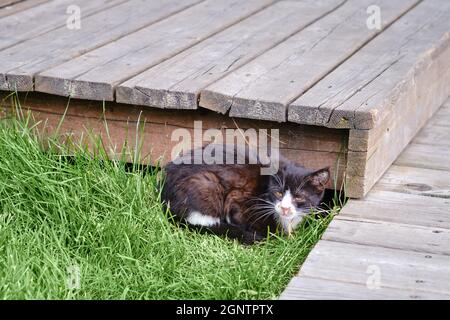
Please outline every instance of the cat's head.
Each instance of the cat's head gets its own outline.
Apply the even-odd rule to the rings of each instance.
[[[294,228],[302,219],[302,218],[310,213],[312,208],[318,207],[321,203],[323,198],[325,189],[330,179],[330,171],[328,167],[317,171],[309,171],[302,167],[291,164],[281,167],[277,174],[270,177],[265,198],[274,206],[274,212],[275,216],[285,231],[292,232],[290,228]]]

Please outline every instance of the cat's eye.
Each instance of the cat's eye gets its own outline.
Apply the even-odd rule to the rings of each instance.
[[[295,196],[295,201],[298,203],[304,203],[305,202],[305,198],[300,196],[296,197]]]
[[[282,198],[282,193],[277,191],[278,192],[274,192],[274,195],[278,198]]]

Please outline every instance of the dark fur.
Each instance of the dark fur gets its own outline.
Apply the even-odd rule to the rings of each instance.
[[[249,244],[267,237],[268,231],[272,233],[277,231],[278,225],[275,213],[267,210],[264,206],[265,201],[276,202],[275,192],[288,190],[304,198],[304,203],[298,204],[298,208],[303,207],[307,210],[312,207],[317,207],[322,202],[326,181],[320,179],[319,173],[324,172],[329,176],[328,168],[313,172],[291,162],[285,159],[280,159],[280,167],[278,173],[273,176],[265,176],[260,174],[261,164],[233,165],[179,164],[169,163],[165,168],[166,177],[162,193],[162,199],[164,203],[169,205],[170,211],[179,219],[184,222],[190,212],[197,211],[209,216],[219,218],[222,223],[206,229],[218,235],[226,235],[230,238],[239,240],[244,243]],[[229,221],[225,218],[229,215]]]

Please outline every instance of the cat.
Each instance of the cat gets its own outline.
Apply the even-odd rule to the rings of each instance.
[[[271,175],[261,175],[262,165],[258,158],[255,164],[249,164],[249,153],[245,154],[245,164],[206,164],[203,159],[197,164],[185,164],[187,158],[192,159],[195,152],[193,150],[176,160],[165,165],[165,180],[161,194],[163,203],[167,206],[174,217],[192,227],[208,231],[218,235],[223,235],[249,245],[267,238],[268,234],[280,231],[284,234],[290,234],[310,211],[321,204],[326,187],[330,179],[330,172],[329,167],[314,171],[309,170],[282,157],[279,158],[278,173]],[[227,151],[220,151],[225,160]],[[238,152],[234,149],[234,158],[236,161]]]

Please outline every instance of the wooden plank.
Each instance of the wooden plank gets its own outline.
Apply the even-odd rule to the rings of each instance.
[[[415,94],[416,80],[421,79],[415,69],[420,68],[430,60],[435,59],[449,44],[450,21],[448,17],[450,13],[450,2],[442,0],[423,1],[379,36],[348,60],[309,91],[294,102],[289,108],[289,120],[294,122],[321,125],[338,128],[370,129],[385,118],[395,106],[400,95]],[[446,63],[439,73],[433,74],[433,78],[425,86],[431,94],[436,94],[435,89],[444,79],[448,79],[450,55],[447,50],[446,57]],[[445,92],[438,94],[448,96],[448,83]]]
[[[440,111],[444,114],[450,115],[450,96],[449,98],[444,104],[441,108]]]
[[[161,63],[118,86],[116,93],[116,102],[152,106],[161,108],[196,109],[200,91],[208,85],[226,75],[265,51],[273,47],[287,38],[336,8],[343,0],[325,0],[320,1],[285,1],[279,2],[189,49]]]
[[[399,250],[321,240],[314,248],[301,268],[299,276],[359,284],[366,286],[368,282],[372,289],[374,284],[369,282],[374,271],[378,271],[377,287],[382,290],[386,288],[403,289],[409,292],[426,291],[445,294],[450,300],[450,256],[434,255]]]
[[[287,148],[302,148],[306,151],[333,152],[337,153],[345,152],[345,145],[347,138],[347,133],[342,130],[335,130],[326,128],[286,124],[282,126],[276,123],[264,121],[257,121],[246,119],[233,119],[210,112],[200,111],[189,111],[181,113],[175,110],[163,110],[118,104],[111,102],[105,102],[105,117],[114,121],[135,123],[139,117],[148,119],[152,123],[165,124],[171,126],[192,129],[194,121],[201,120],[206,128],[231,129],[239,128],[244,129],[252,128],[257,129],[284,129],[280,133],[280,146]],[[68,100],[61,97],[36,93],[26,95],[22,97],[32,109],[46,113],[63,114],[66,105]],[[99,119],[103,111],[103,103],[95,101],[88,101],[72,99],[67,114],[76,117]]]
[[[446,146],[450,147],[450,125],[449,127],[431,124],[424,127],[414,139],[414,143],[424,144],[429,145],[439,145]]]
[[[67,14],[67,8],[72,5],[77,6],[80,8],[83,19],[95,13],[119,4],[126,0],[102,0],[98,1],[80,0],[61,0],[57,1],[51,1],[32,7],[27,10],[21,11],[3,18],[0,21],[0,29],[5,36],[0,37],[0,50],[4,49],[13,45],[47,32],[66,25],[69,14]],[[66,28],[67,33],[72,31]],[[25,1],[29,3],[34,1]]]
[[[449,299],[448,295],[424,291],[419,291],[411,292],[404,290],[389,288],[383,288],[378,290],[369,288],[359,284],[314,278],[304,277],[294,277],[280,297],[281,300],[370,300],[374,299],[379,300],[396,300]]]
[[[386,139],[390,133],[395,132],[396,143],[407,144],[419,133],[422,127],[435,125],[436,120],[440,119],[449,113],[446,106],[450,101],[450,99],[444,100],[444,104],[440,106],[436,106],[442,97],[435,98],[431,95],[425,95],[427,88],[417,89],[422,99],[419,106],[411,103],[412,96],[406,96],[402,99],[398,101],[398,112],[392,112],[391,116],[385,118],[379,126],[369,130],[350,130],[349,150],[356,152],[365,152],[371,155],[378,149],[382,138]],[[441,55],[433,64],[427,66],[429,74],[434,73],[444,66],[445,55]],[[444,82],[441,84],[443,92],[448,83]],[[402,136],[396,133],[401,132],[407,139],[398,139]],[[402,122],[402,119],[407,120]]]
[[[292,124],[281,124],[260,121],[233,119],[210,111],[188,110],[181,112],[174,110],[163,110],[155,108],[146,108],[109,102],[105,102],[105,112],[103,112],[103,103],[98,101],[89,101],[72,99],[60,131],[62,136],[71,135],[76,141],[83,133],[84,137],[89,130],[103,138],[105,145],[110,152],[111,157],[117,156],[125,142],[130,146],[130,154],[133,154],[136,138],[144,140],[140,151],[143,156],[152,155],[151,159],[147,158],[141,162],[155,164],[159,159],[164,163],[170,160],[172,148],[179,142],[178,138],[172,141],[172,134],[176,129],[185,128],[193,138],[194,121],[201,121],[203,131],[210,129],[220,129],[224,135],[225,129],[266,129],[268,134],[272,134],[273,129],[279,129],[280,153],[295,162],[313,169],[318,169],[329,166],[331,168],[333,181],[328,186],[341,185],[345,168],[345,150],[342,146],[346,140],[346,131]],[[36,120],[47,121],[47,129],[51,132],[58,126],[67,105],[67,98],[37,93],[31,93],[26,96],[26,103],[22,103],[23,108],[31,109]],[[146,127],[136,135],[136,127],[139,121]],[[337,174],[335,169],[338,158],[340,166]]]
[[[446,127],[450,127],[450,108],[441,108],[436,112],[436,116],[430,121],[430,125],[442,126]]]
[[[256,59],[203,90],[200,99],[200,106],[224,113],[229,109],[231,116],[270,120],[282,122],[286,120],[286,107],[294,100],[374,37],[383,30],[370,29],[366,28],[367,8],[371,5],[377,5],[383,8],[382,29],[386,27],[419,1],[414,0],[400,1],[376,0],[349,0],[342,6],[325,17]]]
[[[206,0],[206,1],[149,27],[136,32],[47,71],[38,76],[36,80],[38,90],[77,98],[113,101],[114,97],[115,86],[122,82],[192,46],[270,5],[275,0],[249,0],[244,2],[239,0]]]
[[[437,111],[434,117],[430,120],[429,125],[437,126],[450,127],[450,99],[448,99],[446,103]]]
[[[21,1],[23,0],[0,0],[0,8],[2,8],[16,3]]]
[[[450,69],[448,65],[450,54],[450,45],[439,52],[431,59],[414,70],[414,75],[411,81],[412,89],[396,96],[395,106],[379,123],[375,128],[368,130],[350,130],[349,145],[347,182],[350,197],[363,197],[394,161],[411,140],[448,97],[450,89]],[[442,79],[436,80],[436,75],[440,75]]]
[[[376,183],[375,188],[388,191],[407,193],[410,194],[444,198],[450,198],[450,171],[444,171],[429,169],[408,167],[404,166],[392,165],[380,180]]]
[[[450,230],[446,229],[424,227],[391,223],[383,223],[374,221],[352,220],[346,220],[338,215],[331,223],[321,239],[325,240],[379,247],[434,254],[450,255],[450,246],[447,245],[450,243]]]
[[[396,161],[395,164],[403,166],[408,166],[422,168],[426,168],[440,170],[450,171],[450,147],[445,145],[441,146],[437,145],[427,145],[412,143],[403,152]]]
[[[199,2],[200,0],[147,1],[143,0],[130,0],[124,3],[83,18],[81,28],[77,30],[68,30],[66,26],[54,30],[28,40],[7,49],[0,51],[0,90],[21,90],[26,91],[33,90],[33,79],[34,75],[46,69],[69,60],[91,50],[122,37],[139,29],[150,25]],[[100,22],[102,27],[98,27]]]
[[[0,13],[0,18],[11,15],[30,8],[47,2],[51,0],[35,0],[33,1],[23,1],[1,8]]]
[[[390,222],[411,225],[442,228],[450,230],[450,198],[445,198],[429,197],[386,191],[375,188],[370,191],[364,199],[349,201],[341,211],[340,217],[347,219],[359,219]],[[450,180],[446,180],[448,185]]]
[[[404,115],[398,114],[391,118],[387,118],[383,125],[373,130],[350,130],[349,138],[348,167],[346,180],[347,190],[347,196],[354,198],[359,198],[364,197],[367,193],[389,167],[396,159],[405,146],[427,119],[437,103],[434,99],[439,99],[437,95],[429,95],[430,102],[425,104],[420,108],[413,108],[414,104],[408,102],[409,99],[403,99],[399,105],[404,106]],[[446,168],[445,162],[436,154],[433,158],[441,170]],[[368,152],[353,151],[352,148],[359,148],[364,147],[368,148]],[[415,167],[420,166],[424,168],[429,167],[425,164],[416,164]],[[422,153],[422,162],[426,159],[427,155]],[[439,69],[439,63],[431,68],[434,69]],[[422,87],[422,91],[427,91],[426,87]],[[446,81],[441,83],[446,85]],[[426,96],[421,94],[422,97]]]
[[[394,161],[405,146],[434,111],[437,104],[442,97],[429,93],[425,80],[423,85],[418,83],[420,90],[417,94],[424,100],[420,104],[424,107],[416,108],[410,97],[406,97],[398,101],[398,111],[391,116],[386,118],[380,126],[371,130],[350,130],[346,183],[346,195],[352,198],[363,198],[367,193]],[[448,167],[445,159],[446,155],[445,151],[447,128],[438,125],[432,130],[426,128],[432,128],[434,119],[439,119],[440,115],[436,114],[424,130],[424,134],[420,133],[417,137],[422,142],[429,142],[431,148],[438,152],[430,157],[432,161],[428,163],[428,154],[425,147],[418,147],[419,156],[405,154],[408,162],[400,163],[406,167],[411,166],[425,169],[430,168],[444,170]],[[424,195],[446,197],[448,193],[448,187],[441,187],[436,190],[432,187],[421,184],[418,179],[422,179],[422,184],[427,184],[423,179],[429,178],[430,174],[422,177],[420,170],[417,174],[417,181],[408,181],[403,186],[404,192],[412,192]],[[423,74],[427,73],[432,74],[442,69],[442,60],[446,58],[444,54],[434,65],[427,67]],[[438,135],[444,138],[442,145],[437,145],[433,148],[434,139],[438,136],[436,132],[444,132]],[[445,114],[448,102],[440,110]],[[443,172],[435,177],[445,177],[447,173]],[[441,85],[447,87],[448,83],[443,81]],[[405,174],[408,169],[404,169],[403,178],[407,178]],[[410,180],[415,178],[411,175]],[[368,151],[363,152],[364,148]]]

